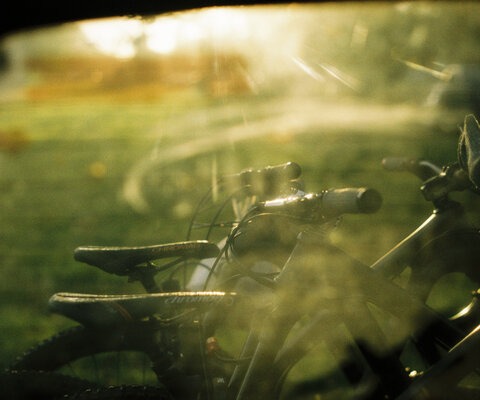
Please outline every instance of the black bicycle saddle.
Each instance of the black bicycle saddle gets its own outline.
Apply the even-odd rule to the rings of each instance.
[[[130,271],[132,267],[155,260],[167,258],[196,258],[201,259],[214,257],[218,255],[219,249],[217,245],[208,241],[202,240],[197,241],[188,241],[163,244],[149,246],[129,247],[82,246],[75,249],[74,254],[74,260],[81,262],[97,267],[109,273],[120,275],[127,275]]]

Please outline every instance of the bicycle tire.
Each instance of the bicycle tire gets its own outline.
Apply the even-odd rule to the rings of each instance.
[[[60,332],[29,349],[9,366],[10,370],[54,371],[68,374],[73,373],[77,378],[79,374],[83,379],[107,385],[120,384],[120,382],[102,381],[104,375],[109,377],[118,376],[118,371],[98,371],[102,377],[87,378],[83,377],[84,371],[76,371],[72,366],[75,362],[92,358],[92,362],[96,364],[98,356],[106,354],[129,352],[134,353],[151,360],[158,355],[159,350],[153,341],[155,336],[148,324],[138,323],[131,326],[107,330],[96,330],[78,326]],[[117,362],[116,365],[107,365],[103,368],[118,368]],[[139,382],[122,381],[122,384]],[[153,371],[149,372],[154,375]]]
[[[93,389],[89,389],[85,391],[72,394],[65,396],[63,400],[173,400],[170,394],[162,388],[146,386],[121,386],[115,387]]]
[[[72,377],[50,372],[36,371],[7,371],[0,375],[0,386],[2,389],[2,399],[7,400],[47,400],[60,398],[71,393],[82,391],[89,389],[93,389],[91,382]]]

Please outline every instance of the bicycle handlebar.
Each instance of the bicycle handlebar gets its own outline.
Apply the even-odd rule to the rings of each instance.
[[[412,159],[401,157],[387,157],[382,160],[382,165],[386,170],[391,171],[404,171],[409,172],[417,176],[423,181],[425,181],[441,173],[442,169],[438,166],[426,160]]]
[[[382,203],[382,198],[380,194],[377,190],[369,188],[343,188],[341,189],[331,189],[318,193],[311,193],[300,196],[293,196],[266,201],[259,204],[259,211],[276,212],[282,212],[297,216],[315,219],[322,218],[335,217],[344,214],[369,214],[378,211]]]
[[[288,163],[272,166],[268,166],[256,170],[252,168],[246,169],[238,173],[221,177],[220,181],[225,182],[232,181],[244,185],[248,185],[254,182],[258,177],[262,177],[266,179],[285,179],[290,180],[297,179],[301,174],[301,168],[296,162],[286,162]]]
[[[458,161],[462,167],[467,173],[471,182],[478,188],[480,187],[480,125],[474,115],[470,114],[465,117],[464,124],[459,142],[458,151]]]
[[[249,187],[253,193],[269,195],[275,194],[279,188],[283,187],[285,183],[290,183],[300,177],[302,171],[300,165],[294,162],[286,162],[288,163],[273,166],[269,166],[259,169],[246,169],[238,173],[230,175],[226,175],[220,178],[219,183],[239,188],[244,187]]]

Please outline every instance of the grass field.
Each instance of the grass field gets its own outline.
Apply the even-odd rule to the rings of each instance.
[[[119,293],[140,291],[139,286],[73,261],[72,250],[79,245],[146,245],[185,239],[189,219],[196,203],[207,189],[214,171],[221,173],[291,161],[302,164],[308,190],[315,191],[331,187],[370,186],[380,190],[385,201],[382,210],[373,216],[347,216],[335,236],[338,243],[364,262],[372,262],[421,222],[430,213],[430,206],[423,201],[416,178],[405,174],[392,174],[382,170],[381,161],[384,156],[397,155],[428,158],[440,163],[455,161],[456,135],[441,134],[418,122],[420,118],[400,118],[394,113],[381,116],[388,108],[363,108],[358,115],[352,114],[353,105],[346,105],[345,117],[332,117],[333,112],[342,114],[342,108],[313,112],[315,104],[289,104],[270,99],[233,99],[229,102],[200,100],[194,93],[179,93],[174,99],[145,102],[111,101],[104,99],[5,103],[0,106],[0,132],[18,132],[8,137],[22,137],[22,146],[14,152],[5,150],[0,153],[0,300],[0,361],[3,367],[30,345],[73,323],[61,317],[48,314],[47,300],[54,292]],[[467,194],[468,203],[476,204]]]

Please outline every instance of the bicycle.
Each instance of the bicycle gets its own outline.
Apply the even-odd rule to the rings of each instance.
[[[424,262],[428,247],[417,246],[425,235],[435,232],[436,246],[443,240],[466,235],[476,243],[479,235],[467,225],[458,222],[459,206],[453,207],[447,195],[453,190],[471,188],[476,174],[466,179],[465,170],[457,166],[449,166],[442,171],[420,162],[411,164],[423,171],[421,177],[428,178],[423,190],[429,200],[434,203],[436,210],[431,218],[398,246],[370,267],[358,262],[328,243],[322,233],[304,228],[319,225],[323,228],[347,210],[359,212],[357,200],[359,191],[349,191],[342,206],[348,205],[347,209],[325,211],[321,203],[333,193],[337,195],[341,192],[327,191],[317,195],[301,193],[274,200],[260,202],[236,224],[222,252],[233,262],[238,262],[235,278],[219,276],[219,284],[232,286],[246,278],[268,288],[269,293],[274,292],[275,301],[257,309],[247,304],[246,309],[255,311],[263,322],[260,328],[252,327],[240,356],[236,358],[225,356],[214,339],[209,339],[208,352],[198,351],[196,365],[203,369],[208,365],[209,372],[196,370],[194,376],[205,374],[203,394],[215,398],[258,398],[268,396],[278,397],[290,369],[309,352],[313,345],[325,338],[345,363],[339,366],[350,381],[351,395],[372,398],[376,396],[397,396],[412,386],[412,379],[406,374],[398,353],[405,345],[405,338],[393,350],[379,351],[374,345],[388,342],[378,329],[372,335],[370,327],[379,326],[363,303],[370,302],[396,315],[403,321],[416,321],[420,316],[426,323],[419,328],[415,322],[408,337],[413,336],[425,359],[435,367],[443,357],[432,350],[431,342],[440,341],[445,351],[458,349],[462,339],[470,344],[477,336],[475,331],[468,337],[469,325],[479,322],[474,312],[469,313],[470,320],[466,326],[457,318],[452,322],[424,305],[423,292],[417,292],[419,278],[414,274],[406,290],[390,281],[403,270],[408,261],[417,261],[418,270],[429,264]],[[250,248],[249,242],[240,245],[252,223],[271,216],[291,217],[304,233],[292,244],[295,248],[280,272],[257,273],[248,269],[249,260],[244,262],[242,253]],[[202,321],[204,334],[200,343],[211,336],[227,314],[210,310]],[[290,297],[281,293],[307,293],[313,282],[323,289],[321,293],[312,294],[312,302],[292,309]],[[346,336],[332,342],[329,334],[345,323],[350,334],[354,332],[354,340]],[[301,316],[308,316],[309,321],[301,327],[294,338],[287,339]],[[107,301],[131,301],[142,309],[142,303],[138,298],[103,298]],[[63,295],[52,303],[75,304],[75,298]],[[359,279],[346,292],[342,284],[349,281],[346,277],[354,275]],[[335,270],[319,266],[327,257],[335,261]],[[472,174],[471,161],[467,161],[463,167]],[[360,353],[362,357],[345,357],[345,351],[349,354]],[[448,262],[442,273],[457,265]],[[477,277],[470,263],[466,271]],[[467,153],[475,153],[470,146],[467,142]],[[317,269],[311,270],[312,255]],[[363,366],[355,365],[358,359],[363,359]],[[368,206],[367,211],[372,212],[377,208]],[[374,292],[365,292],[373,284]],[[314,391],[320,391],[319,380]],[[181,375],[180,381],[185,382],[185,375]],[[199,393],[199,385],[192,392]],[[434,274],[432,280],[437,279],[439,274]],[[93,303],[100,299],[90,298]]]
[[[149,354],[151,359],[158,358],[158,351],[151,339],[155,336],[154,331],[159,330],[159,324],[163,331],[168,331],[165,326],[176,322],[180,319],[159,320],[156,325],[151,320],[147,323],[138,323],[134,328],[122,326],[113,337],[110,331],[102,330],[103,326],[111,324],[120,324],[128,313],[117,303],[125,299],[132,300],[141,310],[146,305],[137,303],[148,301],[154,298],[154,294],[146,297],[138,296],[130,298],[126,296],[87,296],[58,294],[52,298],[51,303],[61,313],[81,323],[85,327],[79,327],[60,334],[41,344],[26,354],[11,367],[15,370],[56,370],[74,360],[90,353],[97,353],[112,350],[132,350]],[[205,258],[213,256],[219,248],[207,241],[187,241],[187,242],[156,246],[129,248],[114,248],[80,247],[75,252],[75,259],[97,266],[107,272],[123,276],[128,275],[130,280],[139,280],[148,293],[155,293],[161,290],[154,284],[153,276],[159,272],[166,271],[184,262],[185,257]],[[260,171],[249,170],[222,179],[227,182],[241,179],[243,186],[248,179],[248,196],[252,195],[252,182],[259,180],[268,183],[268,190],[258,188],[253,192],[265,195],[272,193],[271,176],[280,176],[286,171],[287,182],[297,180],[299,173],[297,164],[289,163],[278,167],[268,167]],[[167,258],[177,256],[181,257],[160,267],[147,263],[155,259]],[[178,283],[169,277],[163,284],[162,290],[178,290]],[[71,305],[63,306],[71,301],[83,307],[87,304],[90,309],[79,312]],[[207,298],[208,293],[202,293],[198,296]],[[103,312],[106,304],[110,306],[107,312]],[[191,293],[187,293],[183,297],[190,298]],[[167,351],[174,352],[170,346]],[[157,298],[166,298],[162,294]],[[133,320],[131,315],[126,319]]]
[[[32,376],[31,371],[54,371],[72,369],[71,363],[102,353],[115,352],[128,353],[129,357],[124,362],[132,369],[141,370],[141,383],[156,383],[157,378],[150,366],[150,359],[159,357],[157,331],[162,330],[163,340],[169,343],[167,351],[177,354],[175,347],[175,328],[166,327],[182,323],[182,318],[153,319],[149,321],[137,321],[133,327],[126,321],[122,321],[126,314],[114,301],[120,297],[84,296],[81,301],[91,300],[94,308],[100,298],[115,304],[120,314],[105,312],[101,304],[98,309],[102,315],[95,319],[96,311],[92,310],[80,314],[66,314],[82,324],[62,332],[33,347],[11,365],[10,369],[14,371],[29,371],[28,380]],[[151,246],[127,247],[113,247],[83,246],[74,250],[74,257],[77,261],[92,265],[112,274],[128,278],[130,282],[139,281],[148,294],[180,291],[182,285],[175,275],[181,275],[192,265],[197,266],[201,269],[209,269],[205,262],[212,261],[219,251],[218,246],[206,240],[186,240],[188,241]],[[248,197],[261,195],[267,196],[271,193],[284,189],[284,182],[296,179],[300,173],[298,164],[288,163],[280,166],[268,167],[261,170],[245,170],[238,174],[222,177],[222,184],[228,185],[249,183],[250,190],[246,193],[236,187],[235,204],[238,208],[239,196]],[[105,376],[87,376],[88,380],[100,381],[107,385],[124,380],[121,372],[115,370]],[[110,368],[96,360],[92,360],[98,365],[85,367],[109,372]],[[82,379],[75,385],[66,383],[74,380],[69,378],[63,380],[62,386],[77,388],[86,381]],[[132,297],[133,301],[149,301],[156,296]],[[115,356],[104,362],[119,365],[119,359]],[[115,333],[106,327],[108,323],[117,324]],[[155,281],[155,275],[162,275],[160,288]],[[201,292],[198,298],[215,298]],[[21,379],[20,373],[16,372],[15,383]],[[165,262],[158,267],[153,260]],[[140,358],[135,354],[133,360],[130,353],[140,353]],[[184,298],[191,298],[191,293],[186,293]],[[68,371],[75,375],[80,372]],[[228,194],[226,202],[231,201]],[[190,318],[187,312],[184,318]],[[187,284],[184,278],[183,287]],[[117,316],[119,321],[113,322]]]
[[[450,320],[425,306],[424,302],[435,281],[445,274],[457,271],[465,273],[478,285],[479,277],[476,267],[480,238],[477,229],[471,226],[460,204],[449,199],[450,192],[470,189],[477,193],[478,176],[475,171],[480,146],[475,145],[475,139],[480,137],[480,129],[471,116],[467,116],[459,148],[464,154],[459,154],[459,163],[441,169],[428,162],[403,162],[397,165],[403,167],[411,165],[414,172],[426,181],[422,187],[425,199],[433,203],[435,211],[418,229],[369,268],[362,265],[310,233],[304,234],[275,282],[277,291],[282,280],[286,287],[293,285],[297,276],[306,272],[313,263],[317,269],[305,280],[309,284],[289,292],[285,303],[277,308],[288,309],[288,299],[295,298],[295,292],[308,292],[310,287],[319,287],[315,283],[319,263],[328,251],[341,261],[336,263],[335,273],[328,276],[332,292],[337,293],[349,276],[358,275],[359,282],[351,288],[354,295],[399,316],[402,321],[414,321],[411,335],[421,357],[427,364],[434,365],[441,360],[442,353],[453,349],[451,354],[465,354],[459,350],[466,334],[478,324],[477,291],[471,305]],[[262,371],[269,370],[267,382],[282,382],[282,377],[291,367],[286,360],[294,355],[297,361],[307,353],[296,347],[276,353],[283,343],[283,339],[271,348],[267,343],[275,340],[268,336],[240,356],[243,358],[256,355],[260,361],[253,359],[238,386],[239,394],[236,399],[257,395],[261,397],[274,393],[274,399],[281,384],[267,386],[263,392],[248,379],[262,380]],[[385,382],[368,395],[375,396],[388,394],[392,396],[402,392],[411,382],[399,360],[399,352],[405,345],[403,340],[399,345],[379,358],[376,351],[364,343],[360,345],[363,356],[373,368],[374,376],[381,376]],[[301,216],[316,210],[318,204],[316,196],[304,196],[299,198],[289,198],[265,203],[263,208],[277,208],[290,216],[298,205]],[[401,273],[408,265],[413,272],[405,290],[398,290],[398,286],[387,284],[384,278],[391,279]],[[286,337],[290,330],[289,320],[292,314],[287,312],[287,322],[281,318],[273,322],[280,337]],[[359,383],[359,369],[348,362],[343,368],[352,383]],[[342,309],[340,313],[346,315],[350,331],[355,331],[354,321],[358,321],[358,301],[355,301],[355,314]],[[314,322],[302,334],[306,339],[309,335],[318,336],[319,322],[313,317]],[[366,328],[379,325],[365,308],[361,313],[363,321],[369,321]],[[317,308],[333,309],[331,302],[325,307],[326,299],[322,296]],[[373,343],[388,342],[382,335],[374,335]],[[373,282],[376,293],[365,293],[365,287],[371,287]],[[322,251],[313,261],[309,258],[318,251],[320,245]],[[336,299],[345,301],[346,294],[342,291]],[[300,260],[305,257],[305,261],[299,261],[300,266],[295,266],[294,260],[297,256]],[[277,362],[281,367],[272,378],[272,370],[276,369]],[[386,166],[392,168],[392,160],[385,160]],[[366,332],[360,332],[362,340],[369,336]],[[390,378],[391,371],[395,371],[396,381]],[[472,365],[467,363],[466,371],[472,372]],[[472,333],[469,342],[478,335]],[[424,320],[420,326],[417,319]],[[456,388],[460,392],[465,395],[461,388]],[[295,272],[287,273],[293,267]],[[446,248],[448,252],[438,252]],[[391,301],[393,293],[395,301]]]
[[[420,300],[419,304],[412,304],[408,296],[392,287],[381,295],[377,293],[371,301],[395,314],[404,314],[401,321],[409,321],[414,315],[415,319],[412,341],[425,365],[426,373],[410,372],[416,379],[415,387],[407,391],[399,373],[398,392],[406,391],[402,399],[426,390],[427,382],[430,390],[438,395],[431,382],[437,383],[443,394],[458,390],[457,395],[450,398],[465,398],[472,394],[456,386],[460,380],[480,366],[475,358],[476,352],[470,351],[478,339],[477,325],[479,320],[478,291],[474,291],[472,302],[460,312],[448,319],[434,313],[423,305],[435,282],[444,275],[453,272],[463,272],[478,286],[479,278],[477,264],[480,240],[478,229],[471,225],[461,204],[450,199],[449,194],[455,191],[471,190],[478,195],[478,162],[480,154],[480,128],[474,117],[470,115],[466,117],[459,143],[457,163],[440,168],[428,162],[402,159],[386,159],[383,164],[387,169],[406,170],[415,174],[425,181],[421,188],[425,198],[434,204],[434,213],[413,232],[370,267],[374,272],[358,286],[363,287],[375,282],[374,287],[383,287],[382,280],[377,280],[376,273],[390,280],[400,275],[407,267],[411,270],[410,278],[405,286],[406,293],[412,294],[415,301]],[[348,362],[344,369],[353,382],[358,379],[359,369]],[[403,341],[390,352],[392,359],[386,363],[394,365],[404,347]],[[388,305],[386,299],[391,298],[387,292],[395,293],[396,300],[393,305]],[[374,373],[382,377],[382,368],[388,371],[390,366],[381,365]],[[342,278],[333,281],[332,287],[341,287]],[[449,380],[445,379],[445,375],[456,369]],[[370,318],[371,325],[376,326],[366,312],[363,318]],[[478,385],[472,395],[478,397]],[[410,312],[406,313],[401,308],[402,304]],[[362,270],[359,265],[354,272]],[[314,249],[305,249],[307,254]],[[368,295],[360,290],[362,296]],[[383,378],[390,383],[387,376]]]
[[[472,351],[466,356],[478,340],[478,291],[473,292],[473,301],[464,310],[448,319],[425,307],[424,303],[433,285],[441,276],[451,272],[463,272],[478,285],[479,277],[477,266],[480,240],[478,230],[471,225],[461,205],[449,199],[449,193],[456,191],[470,190],[478,194],[478,162],[480,154],[480,127],[473,116],[467,116],[459,145],[458,163],[440,169],[429,162],[400,159],[384,159],[384,166],[389,169],[410,171],[425,181],[422,190],[426,200],[433,202],[435,212],[412,233],[370,267],[374,274],[368,272],[360,279],[362,283],[353,288],[359,296],[367,299],[391,313],[400,315],[402,321],[410,321],[414,317],[412,341],[425,364],[427,372],[418,374],[412,371],[411,375],[417,377],[415,389],[407,390],[402,399],[425,390],[424,382],[438,382],[448,373],[446,365],[457,370],[446,384],[439,385],[445,394],[458,389],[457,398],[467,398],[466,391],[456,387],[460,380],[480,366]],[[383,379],[391,386],[390,396],[401,393],[409,385],[402,376],[401,369],[396,363],[405,344],[402,340],[399,345],[394,347],[379,365],[376,359],[369,365],[378,365],[374,371],[377,376],[382,376],[382,370],[389,371],[396,367],[398,382],[392,383],[384,373]],[[341,287],[347,276],[363,270],[361,264],[348,270],[348,257],[341,256],[346,260],[340,264],[346,273],[330,277],[333,289]],[[405,286],[405,292],[385,285],[378,275],[391,281],[408,267],[411,271],[410,279]],[[349,361],[343,369],[352,382],[358,382],[362,371]],[[376,326],[369,312],[364,309],[363,318],[370,321],[369,326]],[[313,245],[303,244],[303,253],[310,254],[314,251]],[[373,286],[379,291],[373,295],[364,292],[363,288]],[[363,348],[365,359],[371,357],[372,350]],[[393,293],[396,301],[388,305]],[[473,392],[473,396],[478,396],[478,387]],[[432,393],[439,393],[432,389],[433,384],[429,383]],[[386,291],[378,289],[386,286]],[[319,388],[322,382],[316,382]],[[298,350],[291,352],[299,354]]]

